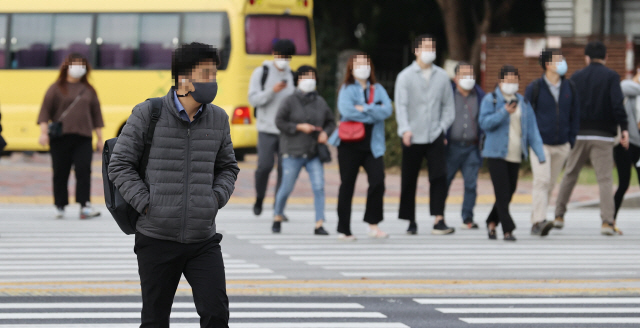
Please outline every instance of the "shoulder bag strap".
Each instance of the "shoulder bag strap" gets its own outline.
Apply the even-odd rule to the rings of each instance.
[[[69,106],[67,107],[58,120],[58,121],[62,121],[66,116],[72,108],[79,100],[84,92],[87,88],[85,86],[75,98]]]

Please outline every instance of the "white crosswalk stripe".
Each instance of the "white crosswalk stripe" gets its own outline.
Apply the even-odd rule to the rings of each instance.
[[[448,307],[436,307],[435,310],[442,313],[460,315],[459,320],[469,324],[511,325],[508,327],[517,327],[517,325],[528,325],[569,324],[640,324],[640,306],[640,298],[634,297],[621,297],[617,298],[605,297],[588,298],[566,297],[564,298],[417,298],[413,301],[423,305],[444,305]],[[476,314],[480,317],[472,317]],[[519,316],[513,315],[525,315],[525,317]]]
[[[231,302],[230,328],[276,327],[315,328],[408,328],[405,324],[394,322],[386,322],[384,313],[368,311],[360,303],[322,302]],[[39,302],[35,303],[0,303],[0,328],[71,328],[92,327],[113,328],[136,327],[139,323],[141,304],[134,302],[56,302],[50,303]],[[194,321],[190,324],[176,323],[171,327],[193,327],[199,317],[192,302],[175,302],[170,318],[175,319]],[[132,323],[108,323],[87,325],[79,323],[87,320],[126,320]],[[69,323],[57,323],[56,320],[64,320]],[[42,323],[33,323],[33,320],[41,320]],[[285,321],[294,319],[298,322]]]
[[[134,239],[121,234],[104,233],[98,234],[90,233],[77,233],[51,232],[46,234],[34,233],[9,232],[3,234],[0,240],[0,282],[74,281],[139,281],[137,261],[133,249]],[[273,270],[245,260],[233,258],[229,254],[223,253],[223,257],[225,261],[225,272],[228,280],[244,280],[255,279],[274,280],[287,279],[284,275],[276,274]]]

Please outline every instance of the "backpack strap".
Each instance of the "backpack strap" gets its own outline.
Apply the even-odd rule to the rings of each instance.
[[[268,66],[264,65],[263,64],[263,68],[261,80],[261,89],[263,92],[265,88],[265,84],[268,77],[269,71],[269,70]]]
[[[139,167],[139,171],[141,178],[145,179],[146,168],[148,164],[149,156],[156,125],[160,117],[162,106],[163,98],[150,98],[146,100],[152,103],[151,118],[147,131],[144,135],[144,146],[143,155]]]
[[[541,79],[537,79],[534,81],[532,93],[531,105],[535,113],[537,106],[540,90],[540,85]]]
[[[495,90],[494,92],[492,92],[493,101],[494,111],[497,104],[497,96]]]
[[[577,89],[575,83],[570,79],[566,79],[566,80],[569,84],[572,94],[572,102],[575,102],[575,100],[577,96]]]

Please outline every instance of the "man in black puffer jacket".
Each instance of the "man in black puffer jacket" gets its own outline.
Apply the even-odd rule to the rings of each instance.
[[[216,50],[210,46],[193,42],[175,50],[172,60],[172,73],[175,85],[163,99],[163,105],[153,138],[145,177],[141,178],[136,171],[144,148],[143,135],[150,121],[151,102],[144,102],[136,106],[122,131],[111,157],[109,176],[121,193],[124,199],[141,213],[137,226],[134,251],[137,255],[141,282],[143,303],[141,327],[169,327],[169,318],[174,295],[183,273],[192,287],[195,305],[201,318],[201,327],[228,327],[229,313],[223,262],[220,245],[222,235],[216,233],[215,217],[219,209],[225,205],[232,194],[239,170],[230,136],[229,117],[222,108],[211,104],[217,92],[216,75],[220,61]]]

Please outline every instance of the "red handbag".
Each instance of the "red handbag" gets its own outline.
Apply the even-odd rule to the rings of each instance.
[[[342,142],[359,142],[365,139],[365,128],[364,123],[355,121],[345,121],[341,122],[338,128],[338,136]],[[367,101],[368,105],[372,103],[374,99],[374,86],[371,86],[370,89],[369,98]]]

